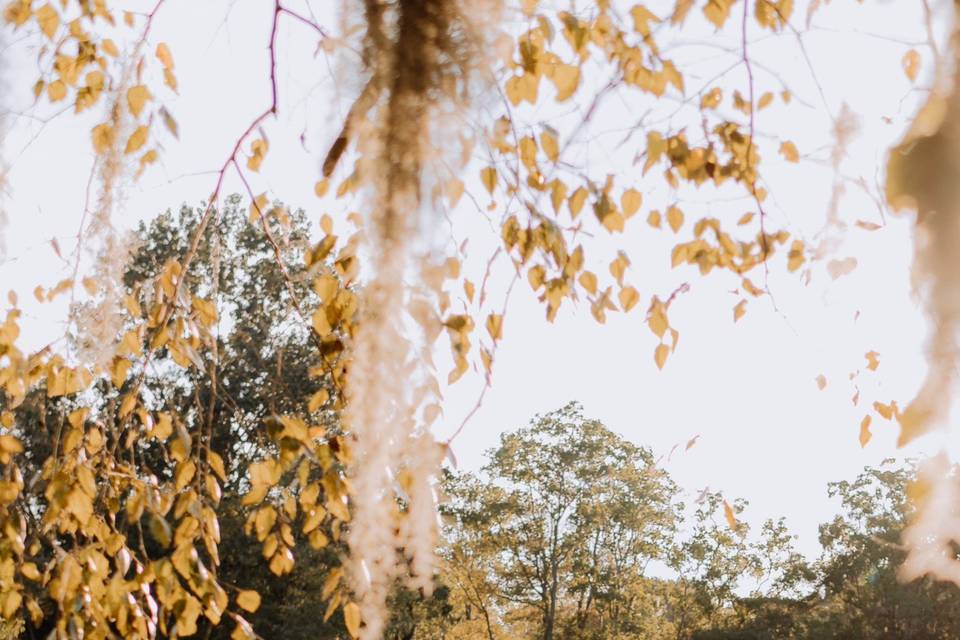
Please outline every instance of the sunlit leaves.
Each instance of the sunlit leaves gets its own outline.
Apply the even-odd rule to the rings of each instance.
[[[60,23],[60,16],[54,7],[49,3],[42,6],[36,10],[35,15],[38,24],[41,30],[48,39],[53,40]]]
[[[361,618],[360,610],[357,604],[353,602],[348,602],[343,607],[344,622],[350,635],[355,638],[359,636],[360,632]]]
[[[151,99],[151,95],[147,87],[143,85],[137,85],[128,89],[126,95],[127,102],[130,112],[135,118],[139,118],[147,101]]]
[[[738,531],[740,526],[738,520],[737,522],[736,514],[733,507],[725,500],[723,502],[724,516],[731,530]]]
[[[920,64],[920,57],[918,52],[914,49],[909,49],[904,55],[901,62],[904,72],[907,77],[911,82],[915,82],[918,75]]]
[[[167,86],[175,92],[178,86],[177,80],[173,72],[174,66],[173,58],[169,48],[165,43],[161,42],[156,46],[155,54],[157,58],[163,66],[164,81]]]
[[[745,299],[741,299],[734,307],[733,312],[733,316],[734,322],[736,322],[745,315],[747,302]]]
[[[866,446],[872,438],[872,434],[870,430],[871,419],[871,415],[865,415],[860,424],[859,437],[859,441],[862,449]]]
[[[775,31],[781,29],[788,24],[793,8],[793,0],[756,0],[755,9],[755,14],[757,22],[762,26]]]
[[[251,612],[256,612],[261,603],[261,597],[256,591],[250,590],[241,590],[236,597],[237,604],[246,611]]]
[[[800,158],[798,149],[793,142],[789,141],[785,141],[780,144],[779,150],[780,154],[789,162],[798,163]]]
[[[642,202],[641,194],[635,189],[632,188],[627,190],[622,194],[620,203],[623,214],[626,218],[629,218],[636,214],[640,207]]]
[[[701,97],[700,107],[702,110],[715,109],[719,106],[722,99],[722,92],[720,88],[715,87]]]
[[[583,187],[580,187],[572,193],[568,201],[568,207],[572,218],[576,218],[582,210],[587,198],[588,194],[587,190]]]
[[[555,85],[557,90],[556,101],[565,101],[572,97],[576,91],[580,81],[580,71],[579,67],[571,65],[559,64],[553,72],[551,79]]]
[[[146,142],[148,136],[149,130],[148,126],[141,125],[135,129],[128,139],[124,151],[125,154],[133,153],[139,150]]]
[[[99,154],[106,153],[113,146],[116,134],[114,127],[107,123],[102,123],[92,128],[91,137],[95,151]]]
[[[684,214],[677,206],[672,206],[668,208],[666,215],[668,224],[674,233],[678,232],[684,221]]]
[[[255,172],[259,171],[261,165],[265,157],[269,147],[268,141],[264,138],[254,140],[251,144],[250,155],[247,160],[247,168]]]
[[[730,14],[730,10],[734,0],[708,0],[703,10],[704,14],[711,23],[718,29],[722,28]]]
[[[497,183],[497,170],[493,167],[487,167],[482,169],[480,175],[482,183],[488,192],[492,195]]]

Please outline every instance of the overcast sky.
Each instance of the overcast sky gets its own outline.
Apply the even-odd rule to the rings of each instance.
[[[596,325],[587,306],[567,303],[554,324],[544,323],[544,310],[523,282],[511,297],[491,391],[453,447],[462,467],[476,468],[502,432],[524,425],[533,416],[579,399],[587,413],[638,444],[651,446],[690,497],[706,486],[751,501],[744,520],[757,525],[766,517],[786,516],[808,554],[816,552],[816,526],[836,510],[826,495],[826,482],[854,476],[862,467],[895,455],[895,424],[874,420],[873,440],[861,450],[857,426],[872,400],[907,402],[923,376],[926,324],[908,288],[912,246],[910,217],[887,217],[883,229],[870,232],[852,226],[856,219],[885,222],[874,201],[850,185],[838,211],[848,226],[827,258],[857,257],[857,270],[833,282],[826,273],[825,262],[813,265],[810,284],[783,270],[783,255],[769,278],[779,312],[765,299],[751,300],[746,316],[734,325],[732,309],[738,300],[727,280],[669,268],[670,233],[646,228],[647,204],[622,237],[595,240],[601,252],[627,247],[634,262],[629,278],[644,296],[667,295],[682,281],[692,286],[671,308],[671,322],[680,332],[680,345],[661,373],[653,363],[654,338],[637,312]],[[899,137],[932,77],[931,59],[919,2],[873,2],[866,5],[840,0],[822,9],[804,38],[809,64],[792,36],[772,40],[754,27],[750,47],[757,61],[758,92],[790,86],[796,98],[788,109],[780,105],[758,114],[758,132],[794,140],[805,158],[800,167],[765,157],[772,221],[811,241],[824,229],[834,174],[820,162],[829,156],[831,120],[846,102],[861,126],[841,169],[845,176],[863,177],[873,189],[885,148]],[[127,190],[114,224],[123,229],[164,209],[204,200],[239,132],[269,104],[267,40],[272,8],[268,1],[169,0],[157,18],[150,42],[166,41],[175,54],[180,96],[162,98],[179,121],[181,142],[166,140],[161,162]],[[0,264],[0,283],[19,292],[27,312],[27,340],[36,346],[62,334],[63,306],[33,304],[32,287],[55,283],[68,272],[49,244],[55,236],[66,255],[72,249],[93,157],[88,139],[93,116],[63,116],[40,122],[54,111],[45,105],[29,116],[9,115],[2,154],[11,165],[7,198],[6,261]],[[316,35],[292,21],[281,23],[279,55],[280,114],[265,126],[272,148],[253,188],[306,210],[314,222],[326,211],[340,218],[363,203],[319,202],[313,194],[319,163],[359,82],[341,62],[316,54]],[[695,10],[682,37],[666,54],[703,65],[721,64],[737,41],[717,37]],[[15,35],[6,53],[7,110],[28,111],[35,53]],[[466,200],[452,216],[454,238],[471,238],[466,265],[477,273],[497,242],[486,220]],[[476,401],[483,379],[474,373],[448,390],[438,438],[451,434]],[[626,127],[640,110],[637,94],[622,94],[596,132],[602,150],[602,127]],[[730,209],[693,192],[679,198],[689,219]],[[622,175],[640,174],[638,167],[583,143],[590,160]],[[914,87],[901,71],[901,58],[914,46],[924,66]],[[945,438],[936,435],[905,453],[935,450]],[[880,352],[880,369],[866,372],[864,352]],[[744,88],[743,71],[729,74],[730,87]],[[799,2],[794,23],[802,30],[806,3]],[[448,360],[442,343],[438,357],[444,379]],[[854,384],[859,385],[863,401],[853,406]],[[231,177],[224,193],[242,190]],[[290,0],[290,7],[306,11],[304,0]],[[822,373],[828,381],[822,392],[814,380]],[[685,452],[682,445],[697,435],[696,446]],[[664,16],[667,2],[649,5]],[[688,89],[707,79],[689,76]],[[665,197],[652,188],[648,200]],[[504,262],[496,273],[508,276]]]

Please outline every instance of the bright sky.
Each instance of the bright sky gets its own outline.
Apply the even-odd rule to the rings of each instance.
[[[623,237],[595,239],[601,254],[626,246],[634,263],[628,276],[646,301],[653,293],[664,297],[683,281],[692,286],[671,308],[671,322],[680,332],[679,346],[662,373],[653,365],[654,338],[639,313],[613,317],[598,327],[587,305],[566,305],[554,325],[543,322],[544,310],[522,281],[511,298],[491,391],[453,447],[462,468],[476,468],[501,434],[573,399],[615,431],[666,456],[676,444],[680,448],[663,462],[691,498],[704,486],[751,501],[744,519],[757,526],[764,518],[786,516],[807,554],[817,552],[816,527],[836,510],[826,495],[826,482],[854,476],[864,466],[896,454],[894,424],[874,421],[874,438],[864,450],[858,443],[858,424],[872,400],[907,402],[923,377],[926,325],[908,286],[912,246],[909,218],[886,216],[886,227],[872,233],[851,226],[855,219],[882,222],[876,205],[850,184],[838,212],[849,226],[828,259],[855,255],[860,264],[852,274],[832,282],[822,261],[814,266],[810,285],[784,272],[782,252],[769,280],[780,313],[765,299],[750,301],[746,317],[733,324],[734,282],[669,267],[670,231],[651,231],[642,221],[650,207],[677,198],[690,220],[750,204],[710,201],[709,194],[646,192],[644,206]],[[811,242],[825,224],[834,173],[815,162],[829,157],[831,113],[838,116],[845,101],[859,117],[860,130],[841,169],[844,175],[864,178],[875,189],[876,168],[923,98],[901,71],[901,56],[915,46],[924,64],[916,87],[929,87],[933,71],[919,2],[856,3],[839,0],[820,10],[804,39],[810,66],[794,40],[766,38],[753,24],[750,49],[759,92],[782,88],[768,69],[774,68],[796,96],[791,108],[773,107],[758,114],[758,133],[793,140],[805,157],[799,168],[765,157],[772,220]],[[155,22],[150,42],[167,41],[176,59],[180,93],[168,106],[179,121],[181,143],[167,142],[160,164],[128,188],[114,224],[124,228],[167,208],[204,200],[239,132],[269,104],[267,40],[272,3],[168,0]],[[94,118],[65,115],[44,123],[31,117],[11,115],[2,151],[9,164],[7,260],[0,265],[0,283],[17,290],[29,316],[27,339],[35,346],[62,335],[63,306],[36,306],[30,293],[36,284],[53,285],[69,271],[48,242],[56,236],[65,256],[73,248],[92,159],[88,135]],[[313,221],[326,211],[312,193],[322,157],[360,80],[317,54],[315,35],[293,21],[281,23],[279,57],[280,115],[265,126],[272,148],[253,188],[306,210]],[[666,55],[698,62],[703,70],[726,64],[738,41],[716,37],[696,10],[690,28]],[[640,167],[604,152],[601,131],[632,125],[641,109],[635,92],[622,98],[596,127],[597,147],[582,146],[598,176],[609,170],[639,178]],[[471,237],[466,264],[479,276],[496,240],[486,220],[465,200],[453,216],[455,238]],[[15,113],[28,110],[36,50],[28,50],[17,35],[5,53],[10,92],[4,107]],[[476,401],[483,379],[473,374],[448,390],[438,437],[452,434]],[[880,369],[867,373],[864,352],[879,351]],[[727,77],[738,88],[745,86],[742,66]],[[802,29],[806,4],[799,1],[794,23]],[[672,3],[652,2],[650,8],[664,16]],[[937,443],[928,441],[907,452],[932,451]],[[699,87],[709,76],[687,78],[687,87]],[[307,12],[306,0],[290,0],[289,7]],[[863,401],[853,406],[854,382],[859,384]],[[448,357],[440,353],[440,374],[445,379]],[[242,191],[231,177],[223,193]],[[818,391],[815,377],[826,376],[827,389]],[[696,435],[699,441],[686,453],[682,446]],[[812,81],[811,66],[824,93]],[[44,106],[33,115],[54,113]]]

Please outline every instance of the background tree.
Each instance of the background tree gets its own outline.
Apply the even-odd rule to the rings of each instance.
[[[590,624],[598,634],[616,634],[629,618],[631,602],[623,587],[641,575],[648,562],[658,557],[674,526],[674,484],[655,464],[651,452],[625,441],[597,421],[584,418],[578,405],[574,404],[534,419],[529,426],[503,436],[479,478],[466,473],[455,479],[448,492],[454,497],[450,512],[464,536],[485,537],[498,547],[484,550],[475,560],[490,562],[475,569],[477,583],[495,580],[497,605],[534,609],[537,613],[540,638],[551,640],[567,625],[581,631]],[[453,535],[454,547],[463,539],[455,528]]]

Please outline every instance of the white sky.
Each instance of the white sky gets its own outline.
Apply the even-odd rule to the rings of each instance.
[[[858,443],[858,425],[870,401],[908,400],[924,375],[923,345],[927,327],[909,291],[910,219],[887,217],[887,227],[872,233],[849,227],[833,257],[857,256],[856,272],[833,283],[817,263],[809,287],[783,269],[784,253],[779,253],[769,278],[781,315],[764,299],[750,301],[745,318],[732,322],[735,283],[715,274],[705,278],[685,269],[669,270],[670,231],[651,231],[643,221],[650,207],[678,197],[689,220],[729,209],[705,193],[664,194],[637,184],[647,199],[625,235],[594,242],[600,254],[624,246],[634,262],[627,278],[641,291],[644,309],[651,294],[667,295],[682,281],[693,287],[671,307],[671,322],[680,332],[679,348],[660,373],[651,358],[656,343],[639,310],[598,327],[586,306],[567,303],[556,322],[549,326],[525,282],[519,283],[510,303],[491,392],[453,448],[463,468],[476,468],[501,433],[574,399],[618,433],[663,455],[681,445],[665,465],[691,498],[704,486],[751,501],[744,519],[757,526],[766,517],[786,516],[808,554],[817,552],[816,527],[836,510],[826,495],[826,482],[854,476],[863,467],[895,454],[895,424],[874,420],[874,438],[865,450]],[[150,43],[167,42],[175,55],[180,93],[163,99],[180,122],[180,143],[168,138],[159,164],[128,189],[115,225],[125,228],[162,210],[204,200],[238,134],[269,104],[267,41],[272,2],[168,0],[155,22]],[[923,96],[912,89],[899,64],[913,42],[924,64],[917,87],[929,86],[932,71],[919,2],[855,2],[837,0],[819,12],[804,41],[827,104],[835,115],[844,101],[859,115],[861,128],[842,170],[872,182],[885,148],[898,137]],[[72,249],[92,159],[88,133],[95,119],[65,115],[44,125],[29,117],[10,117],[2,151],[12,166],[6,208],[11,221],[5,231],[8,259],[0,265],[0,283],[18,291],[29,318],[27,339],[37,345],[62,333],[63,306],[36,306],[30,293],[36,284],[52,285],[68,272],[48,243],[55,236],[66,254]],[[305,209],[315,222],[325,210],[342,215],[342,206],[316,200],[313,194],[319,163],[360,80],[347,74],[336,75],[324,55],[314,57],[315,35],[291,20],[282,21],[279,52],[280,116],[265,125],[272,147],[253,189]],[[802,153],[825,159],[831,138],[823,103],[794,39],[765,37],[751,20],[758,93],[781,88],[764,67],[776,68],[797,97],[790,108],[775,106],[758,114],[758,132],[794,140]],[[797,168],[765,155],[772,221],[809,240],[824,226],[833,173],[807,160]],[[29,103],[35,53],[15,38],[7,59],[8,109],[22,112]],[[467,200],[453,215],[456,238],[471,237],[467,268],[485,263],[497,239]],[[664,52],[671,57],[701,61],[718,53],[695,42],[737,46],[735,32],[716,38],[696,9],[678,47]],[[475,402],[483,381],[474,375],[449,389],[438,437],[452,433]],[[848,225],[857,219],[880,221],[876,205],[850,187],[839,212]],[[625,122],[602,121],[610,129],[632,123],[649,100],[633,92],[612,108]],[[640,171],[585,144],[584,152],[599,174],[612,170],[630,176]],[[861,406],[852,406],[853,387],[846,374],[865,366],[864,353],[872,349],[881,353],[878,372],[860,372]],[[743,69],[730,74],[731,86],[744,90]],[[802,29],[806,3],[798,3],[794,23]],[[237,179],[231,177],[223,193],[242,191]],[[813,379],[824,373],[828,387],[820,392]],[[683,443],[699,434],[697,446],[683,453]],[[289,7],[306,11],[305,0],[289,0]],[[690,76],[688,90],[704,81]],[[929,442],[908,451],[933,450]],[[650,2],[655,11],[673,3]],[[442,353],[441,378],[449,368]]]

